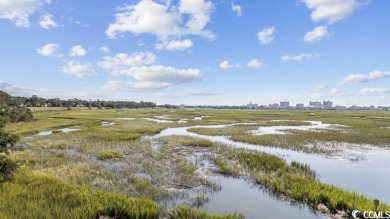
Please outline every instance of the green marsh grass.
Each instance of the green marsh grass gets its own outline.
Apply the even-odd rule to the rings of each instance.
[[[231,162],[230,163],[222,156],[210,156],[210,160],[219,167],[219,171],[220,173],[236,177],[241,176],[239,167]]]
[[[110,150],[106,150],[108,151],[102,151],[98,153],[97,158],[100,160],[104,160],[102,161],[108,160],[112,160],[119,159],[124,157],[123,153],[122,153],[118,151]]]
[[[56,218],[60,219],[75,218],[87,218],[94,219],[100,216],[115,216],[136,219],[157,219],[159,214],[159,208],[157,203],[147,199],[139,199],[129,198],[119,194],[92,190],[86,187],[80,186],[65,182],[55,177],[44,175],[38,175],[26,170],[23,170],[17,175],[14,183],[5,183],[0,188],[0,211],[3,218],[18,218],[45,219]]]
[[[166,137],[160,137],[158,140],[166,144],[168,144],[172,146],[178,146],[197,147],[203,147],[208,148],[206,147],[211,147],[215,144],[214,143],[208,140],[195,138],[186,136],[168,136]]]
[[[237,214],[228,214],[222,215],[212,214],[205,212],[192,209],[191,207],[182,205],[175,208],[168,214],[167,218],[170,219],[241,219],[245,218],[241,215]]]

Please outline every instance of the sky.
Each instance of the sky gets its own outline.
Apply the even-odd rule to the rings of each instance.
[[[244,105],[248,103],[267,104],[290,100],[290,105],[312,101],[332,100],[335,105],[361,105],[390,106],[390,12],[390,1],[386,0],[173,0],[143,0],[139,1],[105,0],[0,0],[0,89],[16,96],[29,96],[36,95],[46,98],[108,100],[150,101],[161,104],[214,105]]]

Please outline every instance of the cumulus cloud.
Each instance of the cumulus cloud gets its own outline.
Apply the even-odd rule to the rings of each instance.
[[[327,26],[317,26],[319,27],[315,27],[313,31],[310,31],[305,35],[303,40],[306,42],[310,42],[311,43],[321,41],[324,37],[328,36],[329,33],[328,32]]]
[[[41,27],[45,29],[49,29],[51,27],[56,27],[59,25],[53,20],[54,16],[50,14],[45,14],[40,16],[40,20],[39,23]]]
[[[80,77],[93,76],[98,74],[92,69],[92,64],[90,63],[81,63],[73,61],[69,61],[66,66],[63,66],[62,69],[63,73]]]
[[[36,49],[37,53],[38,53],[44,56],[48,56],[52,57],[56,56],[58,48],[59,48],[59,44],[50,43],[45,45],[40,48]]]
[[[140,81],[157,82],[161,83],[180,84],[195,81],[199,81],[201,78],[201,72],[197,69],[176,69],[172,67],[166,66],[154,65],[152,66],[147,66],[135,67],[124,69],[119,70],[114,73],[115,76],[122,75],[126,75]]]
[[[152,64],[156,61],[157,57],[153,53],[149,52],[142,52],[140,53],[134,53],[129,55],[124,53],[120,53],[113,56],[107,56],[103,57],[104,61],[98,62],[98,66],[110,71],[114,74],[118,71],[132,67],[146,65]]]
[[[378,94],[385,94],[390,93],[390,88],[364,88],[359,91],[359,95],[366,96]]]
[[[331,94],[338,94],[342,93],[342,91],[336,88],[334,88],[331,90]]]
[[[172,84],[166,83],[161,83],[151,82],[145,81],[147,82],[133,82],[113,81],[108,81],[102,88],[106,90],[122,91],[135,92],[139,92],[152,91],[164,89],[169,87]]]
[[[38,89],[36,88],[24,87],[16,85],[2,81],[0,81],[0,90],[2,90],[8,93],[13,96],[30,96],[38,94],[42,94],[50,92],[52,92],[52,90],[39,88]]]
[[[100,47],[99,50],[105,53],[109,53],[110,51],[110,49],[108,47],[104,46],[102,47]]]
[[[14,23],[16,27],[28,27],[31,25],[29,19],[30,15],[31,15],[37,12],[42,5],[47,4],[51,2],[51,0],[1,0],[0,3],[0,19],[7,19]]]
[[[285,61],[301,61],[305,59],[312,59],[316,58],[320,56],[319,54],[311,54],[307,53],[303,53],[299,55],[286,55],[281,57],[282,60]]]
[[[257,37],[259,41],[260,44],[267,44],[271,43],[274,39],[274,35],[275,29],[274,27],[270,27],[262,30],[257,33]]]
[[[149,66],[133,67],[116,71],[114,75],[118,76],[121,75],[126,75],[135,79],[137,82],[110,81],[103,86],[104,90],[105,89],[121,91],[147,91],[164,89],[175,85],[197,81],[200,81],[201,77],[202,77],[201,72],[197,69],[176,69],[172,67],[166,66]]]
[[[378,80],[384,78],[390,77],[390,71],[380,71],[376,70],[369,73],[367,75],[363,74],[351,74],[344,78],[341,82],[341,84],[356,83],[363,83],[365,82]]]
[[[247,67],[254,68],[259,68],[263,67],[264,64],[261,62],[260,63],[257,59],[253,59],[251,60],[247,63]]]
[[[174,93],[157,93],[158,96],[172,98],[176,98],[192,96],[214,96],[221,95],[225,93],[224,91],[219,91],[201,90],[185,90],[181,91],[178,91]]]
[[[344,19],[352,14],[354,10],[359,9],[360,3],[356,0],[302,0],[311,11],[312,9],[311,18],[313,21],[318,22],[324,20],[330,23],[334,23],[343,19]]]
[[[219,66],[220,68],[225,69],[229,69],[234,67],[234,66],[230,64],[227,60],[224,61],[219,64]]]
[[[70,51],[69,56],[78,57],[82,57],[86,55],[86,51],[81,45],[77,45],[73,47],[72,47]]]
[[[236,13],[238,17],[242,16],[242,9],[239,5],[235,5],[233,1],[231,5],[232,7],[232,11]]]
[[[190,39],[186,39],[181,41],[179,40],[172,40],[170,41],[164,40],[157,44],[156,45],[156,49],[159,50],[171,50],[169,51],[178,50],[185,50],[192,47],[193,46],[193,42]]]
[[[320,89],[328,88],[330,86],[326,83],[323,82],[318,84],[313,88]]]
[[[103,57],[104,61],[99,62],[97,65],[111,72],[112,76],[127,76],[137,80],[128,82],[122,81],[112,80],[106,83],[103,87],[105,89],[121,91],[143,91],[164,89],[175,85],[197,81],[200,81],[202,74],[198,69],[177,69],[169,66],[155,65],[150,65],[155,63],[156,57],[153,53],[147,52],[142,52],[140,53],[134,53],[129,55],[123,53],[117,54],[114,56],[109,56]]]
[[[153,34],[160,38],[171,37],[177,37],[185,35],[196,35],[208,38],[214,40],[215,36],[213,32],[204,28],[210,20],[211,11],[214,5],[209,1],[205,0],[181,0],[179,5],[171,5],[171,1],[167,1],[164,3],[158,3],[152,0],[142,0],[137,3],[138,4],[121,7],[115,15],[115,22],[110,24],[106,30],[106,35],[111,38],[117,38],[118,34],[129,32],[136,34]]]

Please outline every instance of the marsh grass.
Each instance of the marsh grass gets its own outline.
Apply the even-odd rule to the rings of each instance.
[[[228,163],[228,161],[222,156],[210,156],[210,160],[216,165],[218,166],[219,170],[219,172],[223,174],[232,176],[237,177],[241,175],[239,167],[234,163],[232,162]]]
[[[186,206],[182,205],[175,208],[168,214],[167,218],[170,219],[241,219],[245,218],[241,215],[237,214],[230,214],[220,215],[212,214],[202,211],[195,210],[188,206]]]
[[[209,199],[206,195],[202,194],[199,194],[195,196],[192,200],[192,206],[198,208],[202,206],[209,201]]]
[[[145,219],[154,219],[158,218],[159,212],[158,204],[150,200],[129,198],[116,193],[98,191],[94,191],[86,187],[80,186],[65,182],[57,178],[45,175],[38,175],[26,170],[23,170],[17,175],[14,183],[5,183],[0,188],[0,211],[3,218],[29,218],[33,219],[68,218],[87,218],[94,219],[100,216],[106,216]]]
[[[97,157],[98,159],[103,161],[108,160],[116,160],[124,157],[123,153],[122,153],[118,151],[110,150],[106,150],[108,151],[102,151],[98,153]]]
[[[181,146],[192,147],[210,147],[214,146],[214,143],[208,140],[196,138],[185,136],[168,136],[164,137],[160,137],[158,140],[173,147]]]
[[[331,155],[335,151],[330,148],[322,147],[321,142],[345,143],[349,143],[358,145],[362,144],[366,144],[384,147],[388,147],[390,144],[390,129],[385,129],[381,128],[390,125],[388,120],[380,121],[379,122],[376,117],[369,119],[370,118],[362,119],[368,121],[356,121],[352,118],[340,118],[339,123],[346,126],[328,130],[312,130],[308,131],[294,130],[286,130],[286,134],[275,134],[255,135],[249,132],[255,130],[260,126],[266,125],[268,123],[259,123],[259,125],[237,125],[224,128],[192,128],[188,130],[198,134],[217,136],[230,136],[231,139],[235,141],[267,146],[303,151],[309,153],[315,153],[327,155]],[[335,118],[326,118],[327,119],[321,118],[321,121],[329,121],[335,124]],[[269,121],[274,125],[279,121]],[[295,122],[293,121],[281,121],[281,125],[285,122]],[[299,123],[294,124],[299,126]]]

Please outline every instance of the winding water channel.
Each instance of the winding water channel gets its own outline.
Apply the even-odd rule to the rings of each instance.
[[[388,182],[390,182],[390,150],[381,149],[374,147],[370,150],[363,151],[365,159],[356,161],[352,161],[347,159],[340,159],[290,150],[258,145],[233,141],[227,136],[210,136],[193,133],[187,130],[191,128],[223,128],[237,124],[232,124],[228,125],[200,125],[184,127],[168,128],[151,138],[156,139],[163,136],[181,135],[204,139],[238,148],[243,148],[272,154],[284,158],[287,162],[296,161],[308,164],[318,173],[320,181],[330,184],[377,199],[381,200],[381,202],[390,203],[390,188]],[[241,212],[248,218],[256,218],[256,215],[262,215],[262,218],[323,218],[324,216],[311,211],[305,207],[293,207],[287,203],[271,197],[271,196],[257,187],[253,187],[249,183],[242,179],[235,179],[221,176],[213,180],[222,185],[222,191],[213,194],[210,201],[202,207],[208,211],[221,213],[232,212]],[[280,134],[281,130],[292,129],[307,130],[315,128],[329,128],[330,124],[324,124],[320,122],[311,122],[311,125],[305,126],[286,126],[262,127],[257,130],[257,133],[264,133],[271,132]]]

